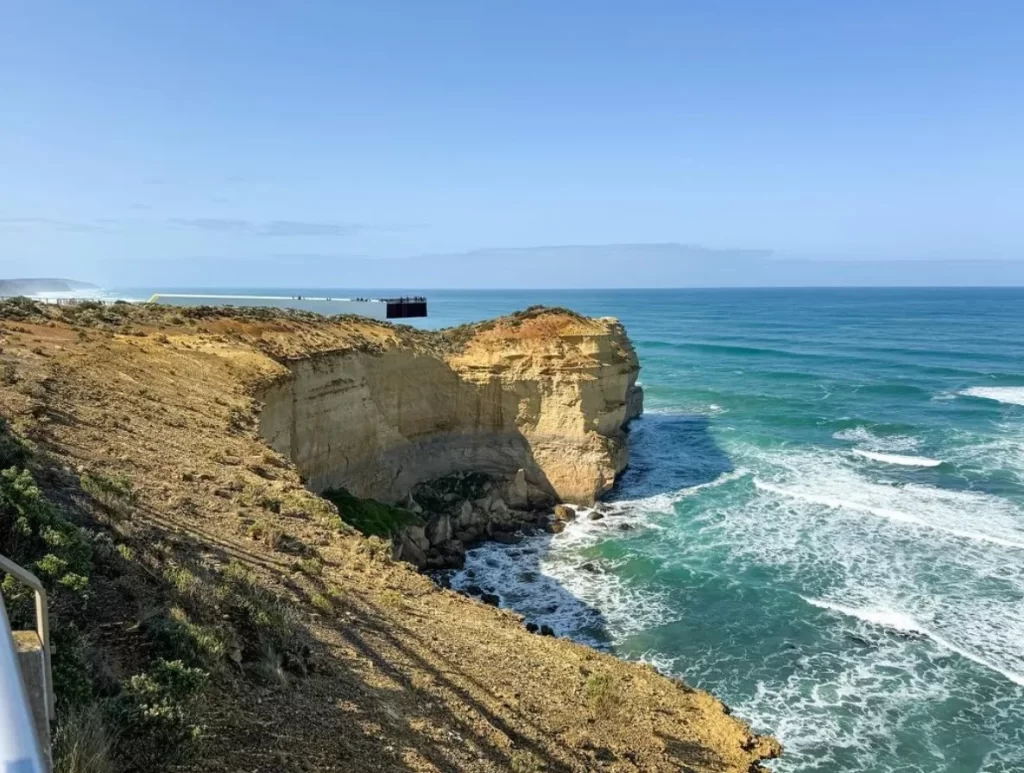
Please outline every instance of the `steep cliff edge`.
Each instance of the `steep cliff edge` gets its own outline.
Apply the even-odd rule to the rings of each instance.
[[[344,349],[283,358],[289,373],[261,392],[260,431],[273,448],[293,461],[315,492],[342,486],[357,495],[393,502],[401,501],[417,483],[459,472],[473,471],[506,477],[524,469],[527,484],[559,500],[588,503],[609,489],[628,462],[624,426],[642,410],[642,391],[635,385],[640,365],[622,326],[613,319],[590,319],[562,310],[539,309],[463,329],[424,335],[413,347],[396,340],[377,350]]]
[[[258,427],[261,404],[254,396],[293,377],[292,364],[347,352],[387,359],[399,350],[445,362],[472,351],[471,339],[487,334],[486,326],[436,335],[353,318],[335,319],[276,311],[91,305],[60,309],[17,300],[0,306],[0,458],[5,461],[3,517],[17,504],[28,522],[0,532],[0,549],[14,536],[25,558],[51,585],[51,625],[56,634],[57,737],[76,739],[75,730],[110,742],[111,771],[174,769],[210,773],[239,771],[421,773],[537,771],[632,773],[750,773],[780,750],[774,739],[754,734],[715,698],[639,664],[623,662],[569,641],[527,633],[520,617],[438,587],[407,564],[391,560],[390,545],[347,528],[336,508],[307,489],[296,465],[269,448]]]

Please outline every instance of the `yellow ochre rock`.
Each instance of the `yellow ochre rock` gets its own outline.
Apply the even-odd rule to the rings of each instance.
[[[373,347],[350,345],[327,350],[293,351],[281,359],[289,371],[261,391],[260,431],[273,448],[293,460],[314,491],[343,486],[357,495],[395,502],[404,498],[415,484],[456,472],[475,471],[506,477],[524,469],[527,483],[565,501],[589,503],[609,489],[629,461],[624,426],[642,410],[642,392],[636,383],[640,365],[623,327],[613,318],[591,319],[560,309],[538,309],[459,329],[419,335],[413,339],[385,338]]]

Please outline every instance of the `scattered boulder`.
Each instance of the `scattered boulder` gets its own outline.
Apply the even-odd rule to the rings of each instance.
[[[629,523],[621,523],[616,527],[620,531],[630,531],[635,529],[636,527]]]
[[[428,520],[425,529],[425,534],[427,539],[431,545],[438,545],[446,542],[452,539],[453,533],[450,516],[444,514],[442,515],[434,515]]]
[[[469,529],[455,532],[453,537],[465,545],[471,545],[479,540],[481,536],[481,532],[476,527],[472,527]]]
[[[525,625],[525,629],[530,633],[537,633],[539,629],[537,624],[528,621]]]
[[[588,514],[587,518],[591,521],[597,521],[602,520],[605,516],[604,514],[596,510],[594,510]]]
[[[458,557],[460,560],[464,560],[465,550],[465,545],[459,541],[454,539],[450,539],[437,547],[443,554],[454,557]]]
[[[465,499],[460,506],[457,522],[460,527],[465,528],[475,525],[478,521],[472,503]]]
[[[565,530],[566,526],[565,522],[559,521],[555,521],[546,525],[545,530],[549,533],[554,534],[558,534]]]
[[[546,490],[527,482],[528,500],[530,507],[537,509],[546,509],[556,502],[555,498]]]
[[[554,506],[553,510],[555,518],[560,521],[570,521],[575,520],[576,514],[574,509],[564,504],[559,504]]]
[[[423,509],[414,498],[412,493],[410,492],[400,506],[414,514],[423,514]]]
[[[545,624],[540,626],[539,631],[541,636],[547,636],[554,637],[555,633],[551,627]]]
[[[479,596],[483,594],[483,590],[479,585],[475,584],[471,584],[466,586],[465,586],[464,590],[467,595]]]
[[[509,507],[516,509],[525,509],[529,507],[529,490],[527,484],[524,470],[520,468],[507,486],[505,496],[505,500]]]
[[[503,544],[518,544],[522,538],[520,535],[503,532],[498,532],[491,535],[491,539],[496,542]]]
[[[497,608],[500,604],[500,597],[494,594],[485,592],[480,595],[480,599],[483,603]]]
[[[392,556],[396,560],[403,560],[419,568],[425,568],[427,561],[427,556],[426,552],[429,546],[422,534],[422,527],[415,527],[419,534],[414,534],[414,528],[404,529],[397,537]]]

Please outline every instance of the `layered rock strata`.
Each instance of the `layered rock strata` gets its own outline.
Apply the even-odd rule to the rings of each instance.
[[[313,491],[342,487],[357,495],[394,503],[402,501],[417,484],[462,472],[477,472],[518,482],[509,506],[530,507],[531,499],[589,503],[609,489],[628,462],[625,427],[642,409],[642,392],[637,384],[638,360],[622,326],[612,318],[591,319],[560,309],[538,309],[461,329],[421,335],[412,346],[396,338],[376,347],[344,348],[280,360],[289,371],[261,391],[260,432],[273,448],[293,460]]]

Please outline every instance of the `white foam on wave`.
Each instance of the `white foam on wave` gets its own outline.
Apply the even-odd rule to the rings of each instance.
[[[942,464],[942,461],[925,457],[897,455],[895,454],[889,454],[855,448],[851,453],[874,461],[897,465],[917,467],[936,467]]]
[[[732,471],[721,474],[711,481],[681,488],[675,491],[630,499],[620,499],[611,504],[615,506],[642,513],[657,514],[673,514],[675,505],[682,500],[698,495],[705,490],[719,487],[751,475],[751,470],[744,468],[738,468]],[[645,525],[652,528],[659,528],[659,524],[646,520]]]
[[[668,569],[674,562],[698,571],[713,569],[729,576],[757,566],[756,578],[771,577],[771,586],[791,588],[806,599],[850,609],[852,625],[818,626],[813,645],[774,653],[756,668],[756,688],[728,676],[733,666],[715,652],[675,660],[677,671],[694,676],[714,672],[725,676],[711,686],[760,731],[772,732],[785,744],[786,756],[772,766],[778,773],[830,769],[867,771],[904,769],[903,724],[935,750],[934,769],[939,769],[957,725],[931,707],[950,700],[972,704],[982,692],[989,697],[976,710],[991,724],[986,737],[997,753],[991,759],[1018,762],[1024,711],[1018,678],[1024,673],[1024,564],[1017,549],[953,535],[925,525],[980,532],[1024,543],[1024,511],[1006,499],[971,491],[943,491],[924,485],[896,485],[879,479],[886,469],[855,464],[843,450],[766,449],[741,444],[730,449],[732,457],[757,472],[746,497],[741,486],[732,498],[708,501],[708,509],[688,509],[689,525],[658,552]],[[902,632],[909,636],[885,635],[885,629]],[[1015,768],[977,768],[988,773]]]
[[[847,615],[869,623],[910,633],[924,634],[926,630],[910,615],[884,608],[872,609],[859,609],[838,604],[815,598],[801,597],[805,601],[813,606]]]
[[[1005,547],[1024,550],[1024,534],[1014,538],[967,529],[953,527],[931,522],[920,516],[892,508],[884,507],[853,499],[847,500],[797,488],[781,486],[755,478],[753,484],[764,491],[769,491],[777,495],[824,507],[848,510],[889,519],[889,520],[944,532],[965,540],[975,540]],[[895,490],[896,486],[889,486]]]
[[[587,550],[606,539],[627,537],[636,530],[657,527],[647,523],[647,513],[622,508],[616,503],[616,513],[595,521],[588,518],[593,509],[577,505],[569,505],[576,513],[576,519],[567,523],[564,531],[556,535],[544,534],[526,538],[516,546],[487,543],[467,552],[465,567],[452,576],[452,587],[462,590],[473,584],[500,596],[502,607],[514,609],[532,623],[549,625],[557,635],[570,637],[599,648],[618,643],[634,633],[672,621],[675,617],[657,589],[633,584],[616,573],[624,562],[592,557]],[[628,524],[633,528],[628,532],[618,531],[618,524]]]
[[[983,667],[998,673],[1016,685],[1024,686],[1024,675],[1000,667],[978,654],[956,644],[920,623],[911,616],[904,613],[885,608],[855,608],[819,599],[801,597],[813,606],[856,618],[867,623],[926,637],[939,646],[955,653]]]
[[[1024,387],[971,387],[958,392],[959,395],[990,400],[1006,404],[1017,405],[1024,406]]]
[[[1004,472],[1014,477],[1020,483],[1024,483],[1024,426],[1018,421],[994,424],[990,432],[982,435],[969,432],[959,432],[949,454],[949,460],[959,468],[986,476],[998,472]]]
[[[780,773],[829,769],[871,771],[904,769],[904,727],[934,749],[934,769],[940,769],[957,725],[931,707],[949,700],[971,704],[983,693],[989,697],[977,710],[992,726],[986,737],[998,752],[992,760],[1018,759],[1024,715],[1018,678],[1024,666],[1024,509],[1005,498],[976,491],[954,491],[892,481],[896,469],[856,462],[845,449],[766,448],[735,441],[725,447],[739,471],[707,484],[719,488],[727,477],[739,478],[731,487],[687,503],[682,519],[677,514],[683,491],[620,503],[654,512],[649,521],[667,526],[657,539],[642,541],[637,548],[669,574],[678,566],[698,583],[710,581],[718,588],[753,571],[756,582],[793,590],[801,596],[859,611],[849,625],[814,625],[813,644],[777,650],[748,670],[715,648],[645,653],[644,659],[720,694],[757,729],[774,733],[786,746],[786,756],[771,766]],[[862,427],[856,438],[861,444],[870,432]],[[905,632],[910,636],[887,635],[884,629]],[[1016,768],[978,768],[988,773]],[[753,674],[754,689],[743,673]]]
[[[832,437],[837,440],[850,441],[866,447],[870,450],[881,452],[891,452],[910,451],[916,449],[920,444],[920,440],[914,437],[901,435],[883,436],[877,435],[865,426],[857,426],[835,432]]]

